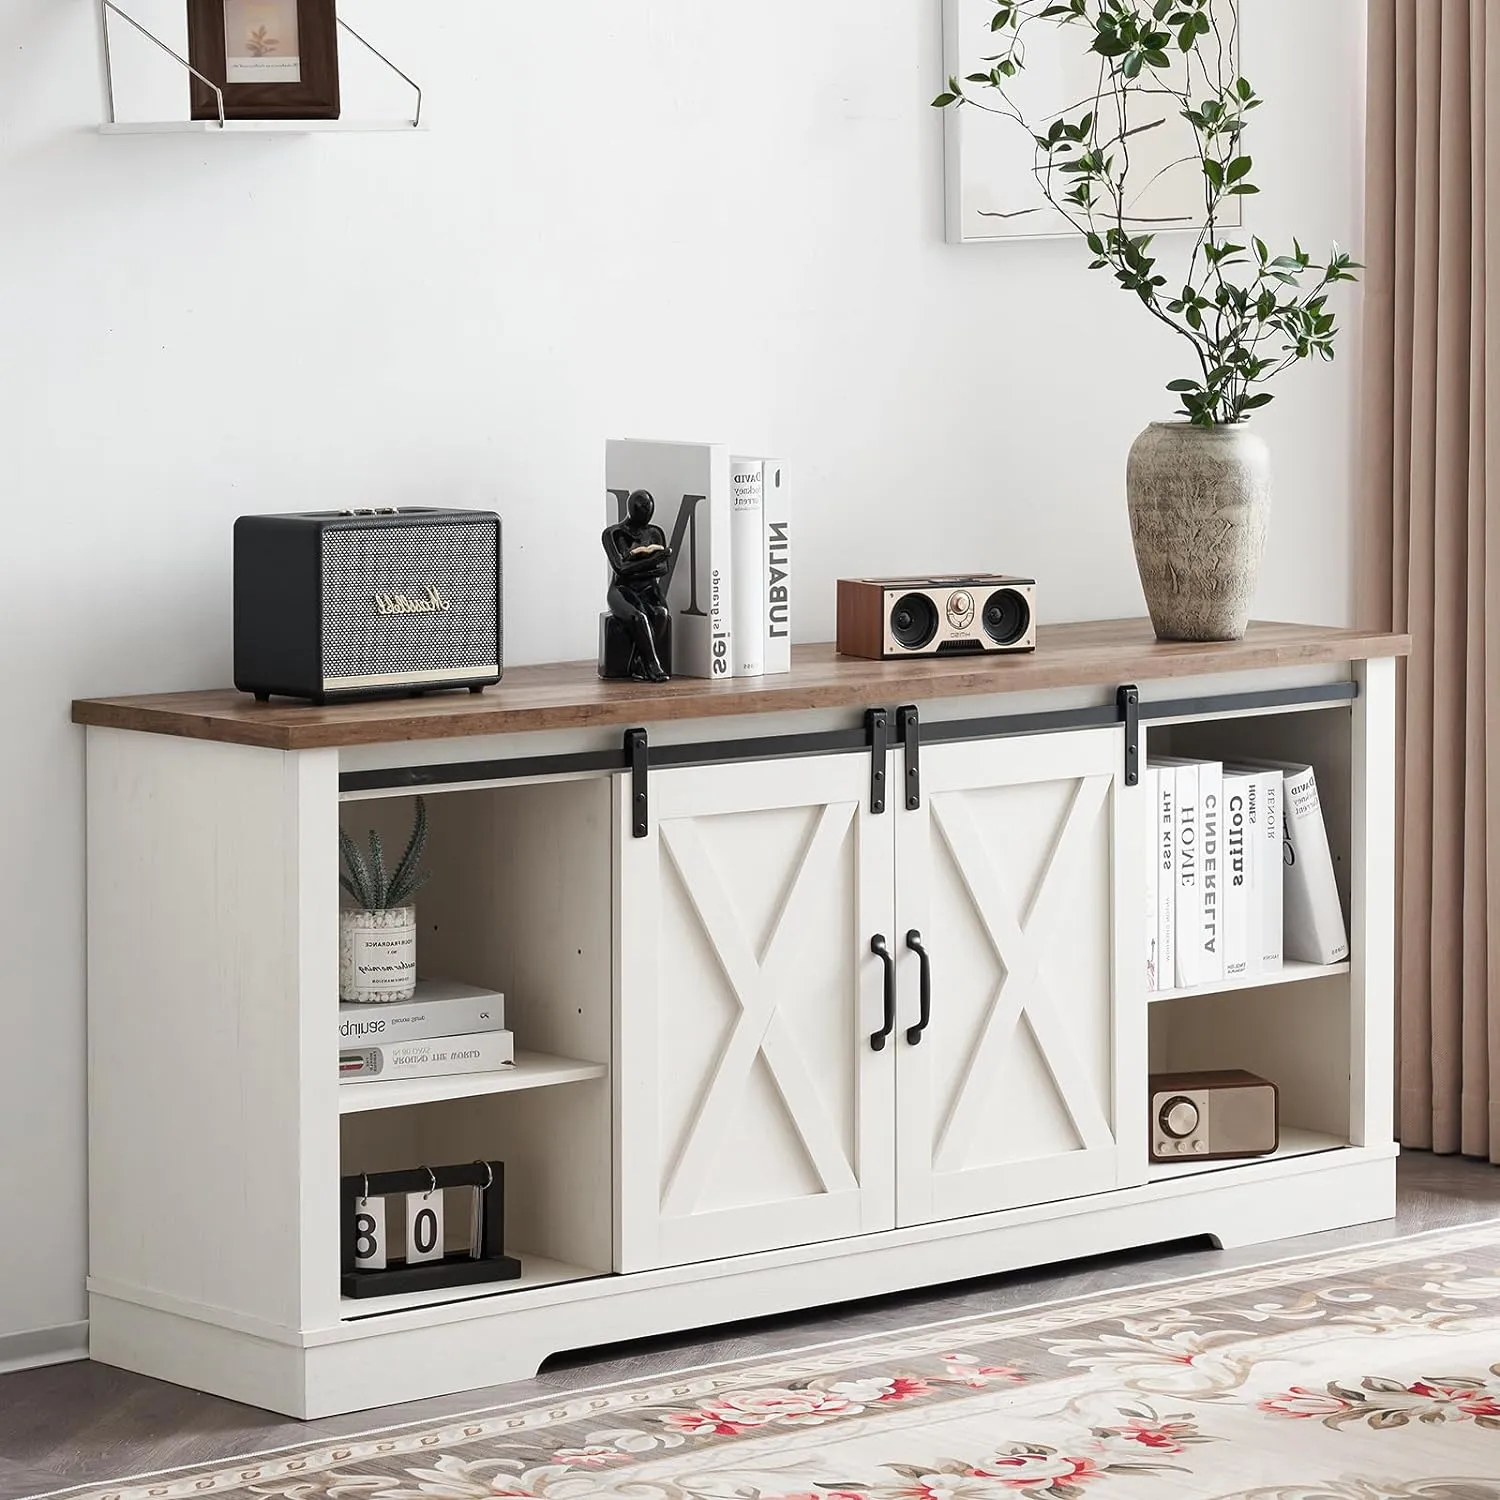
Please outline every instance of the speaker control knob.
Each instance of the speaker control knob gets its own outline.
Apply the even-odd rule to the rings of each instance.
[[[1206,1151],[1206,1143],[1201,1139],[1196,1139],[1191,1142],[1191,1147],[1194,1152],[1202,1152]]]
[[[1196,1130],[1200,1121],[1200,1112],[1191,1099],[1179,1095],[1168,1100],[1160,1107],[1159,1118],[1161,1127],[1167,1135],[1179,1139],[1189,1136]]]

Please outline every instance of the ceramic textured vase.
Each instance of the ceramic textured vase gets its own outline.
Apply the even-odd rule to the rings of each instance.
[[[1133,443],[1127,465],[1128,505],[1138,569],[1155,633],[1162,640],[1238,640],[1245,634],[1265,544],[1271,496],[1270,454],[1263,440],[1242,424],[1202,428],[1175,421],[1152,423]]]
[[[412,999],[416,985],[416,936],[415,907],[405,906],[386,910],[345,910],[340,912],[340,998],[342,1002],[363,1003],[402,1002]]]

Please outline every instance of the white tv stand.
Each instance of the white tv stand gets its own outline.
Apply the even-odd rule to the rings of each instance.
[[[88,737],[91,1347],[95,1359],[305,1418],[524,1378],[554,1352],[1194,1235],[1239,1245],[1389,1217],[1395,1208],[1391,1108],[1395,662],[1405,637],[1258,624],[1241,644],[1158,645],[1143,621],[1052,627],[1033,656],[878,665],[804,648],[788,676],[725,683],[601,684],[586,665],[515,670],[491,693],[320,709],[207,693],[77,703]],[[1302,757],[1314,762],[1351,928],[1351,963],[1148,998],[1142,949],[1145,795],[1129,776],[1152,751]],[[337,824],[400,838],[415,790],[429,797],[433,882],[419,900],[419,969],[503,989],[522,1060],[511,1073],[337,1085]],[[507,1250],[523,1261],[519,1282],[353,1301],[340,1297],[339,1175],[484,1159],[507,1163]],[[1151,1068],[1247,1067],[1279,1083],[1284,1136],[1277,1156],[1247,1163],[1148,1163],[1146,1077]],[[915,931],[931,962],[931,1020],[920,1033]],[[878,934],[892,956],[894,1015],[887,1019]]]

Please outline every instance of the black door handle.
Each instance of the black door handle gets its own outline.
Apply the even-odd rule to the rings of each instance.
[[[894,1030],[896,1018],[896,998],[895,961],[883,934],[877,934],[870,940],[870,951],[882,960],[884,967],[883,1024],[881,1029],[871,1034],[870,1043],[873,1050],[879,1051],[884,1049],[888,1039]]]
[[[931,971],[930,956],[924,945],[919,931],[914,929],[907,932],[905,941],[907,948],[918,955],[920,963],[920,1011],[918,1023],[907,1030],[906,1036],[908,1043],[913,1046],[918,1045],[931,1019]]]

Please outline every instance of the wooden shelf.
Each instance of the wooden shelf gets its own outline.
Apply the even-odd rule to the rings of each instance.
[[[1147,1179],[1153,1182],[1225,1170],[1241,1171],[1301,1156],[1348,1149],[1350,1143],[1343,1137],[1291,1127],[1282,1127],[1280,1134],[1280,1146],[1276,1152],[1267,1156],[1238,1160],[1186,1160],[1150,1164]]]
[[[317,120],[230,120],[221,125],[217,120],[173,120],[169,121],[123,121],[103,124],[98,128],[101,135],[183,134],[217,136],[244,135],[299,135],[333,133],[404,133],[425,132],[427,127],[407,121]]]
[[[1349,961],[1328,965],[1318,965],[1288,959],[1280,970],[1236,978],[1216,981],[1197,986],[1150,992],[1146,998],[1153,1004],[1176,999],[1271,987],[1347,974],[1351,968]]]
[[[488,1072],[339,1084],[340,1114],[358,1113],[440,1101],[556,1086],[606,1077],[607,1065],[535,1052],[517,1051],[514,1067]]]
[[[593,661],[510,668],[501,683],[478,697],[465,692],[319,707],[282,700],[263,704],[230,689],[75,701],[75,723],[291,750],[639,724],[812,709],[866,708],[878,704],[1054,689],[1107,687],[1111,699],[1119,683],[1334,664],[1408,654],[1410,637],[1340,628],[1254,623],[1241,642],[1160,643],[1146,620],[1069,623],[1040,627],[1035,653],[878,662],[838,656],[832,644],[797,647],[790,673],[713,682],[688,678],[660,684],[600,681]]]
[[[595,1278],[609,1273],[533,1255],[520,1255],[524,1274],[510,1281],[481,1283],[472,1286],[358,1299],[340,1298],[341,1321],[349,1322],[422,1308],[503,1296],[556,1284]]]

